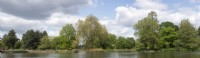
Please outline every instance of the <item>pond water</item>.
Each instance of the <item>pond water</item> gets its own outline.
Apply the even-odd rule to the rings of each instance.
[[[83,52],[75,53],[59,54],[46,54],[38,53],[40,54],[32,53],[2,53],[0,56],[2,58],[200,58],[200,53],[199,51],[195,52],[194,51],[192,52],[103,52],[93,53]]]

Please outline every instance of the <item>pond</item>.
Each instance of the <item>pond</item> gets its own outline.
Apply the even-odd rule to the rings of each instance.
[[[75,53],[59,54],[50,54],[52,53],[47,54],[37,53],[39,54],[33,53],[2,53],[0,56],[2,58],[200,58],[200,52],[198,51],[189,52],[183,51],[185,52],[99,52],[95,53],[83,52]]]

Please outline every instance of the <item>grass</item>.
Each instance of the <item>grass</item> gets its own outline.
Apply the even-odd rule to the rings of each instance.
[[[92,52],[96,53],[101,52],[138,52],[137,48],[136,50],[135,48],[131,49],[105,49],[99,48],[95,48],[93,49],[79,49],[65,50],[25,50],[21,49],[11,50],[5,50],[2,52],[9,53],[77,53],[81,51]],[[177,49],[173,48],[165,48],[167,49],[156,50],[162,52],[173,51],[177,51]],[[147,51],[145,52],[152,51],[156,51],[154,50],[138,50],[140,51]],[[190,50],[183,49],[178,50],[181,51],[188,51]],[[198,51],[200,51],[199,49]]]

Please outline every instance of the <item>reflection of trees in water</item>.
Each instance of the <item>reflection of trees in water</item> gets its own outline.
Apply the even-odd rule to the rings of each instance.
[[[196,51],[198,52],[193,51],[191,52],[183,51],[182,52],[180,51],[181,52],[174,51],[163,52],[165,51],[160,52],[162,51],[158,52],[147,51],[145,52],[138,52],[137,57],[138,58],[200,58],[200,52]]]
[[[65,57],[70,58],[200,58],[200,52],[198,51],[194,51],[190,52],[186,51],[178,52],[174,51],[170,52],[171,51],[163,52],[165,51],[160,52],[162,51],[156,52],[152,51],[148,52],[150,51],[144,52],[94,52],[80,51],[80,53],[75,53],[59,54],[50,54],[52,53],[48,54],[32,53],[4,53],[0,55],[0,58],[67,58]]]

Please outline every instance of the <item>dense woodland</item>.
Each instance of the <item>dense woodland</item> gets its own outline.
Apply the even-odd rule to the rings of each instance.
[[[196,28],[190,23],[188,19],[183,19],[180,23],[179,25],[175,25],[175,24],[169,21],[159,23],[156,12],[152,11],[146,16],[146,17],[140,20],[134,25],[133,24],[133,29],[137,31],[133,34],[136,36],[136,41],[133,37],[129,37],[117,36],[108,32],[105,26],[99,23],[97,18],[95,16],[91,15],[87,16],[85,20],[79,20],[76,25],[77,29],[70,24],[65,24],[67,25],[63,26],[60,32],[59,36],[54,37],[50,36],[47,35],[49,34],[45,31],[34,30],[32,29],[28,30],[23,34],[22,39],[17,38],[16,35],[15,31],[13,29],[3,36],[3,37],[0,41],[0,48],[3,49],[18,49],[39,50],[49,50],[47,49],[56,50],[60,50],[81,49],[92,49],[96,48],[109,49],[126,49],[147,50],[200,50],[200,28]],[[79,44],[82,43],[84,44]]]

